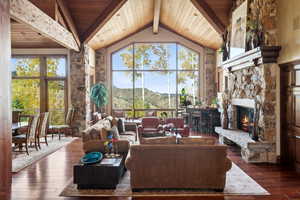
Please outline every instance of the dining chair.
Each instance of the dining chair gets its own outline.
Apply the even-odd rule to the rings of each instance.
[[[73,108],[69,108],[67,114],[65,121],[66,123],[62,125],[55,125],[49,126],[48,133],[51,134],[52,134],[52,140],[55,134],[58,134],[59,138],[60,141],[61,137],[61,134],[64,134],[65,136],[69,133],[71,133],[72,138],[74,135],[74,130],[73,132],[74,127],[73,126],[72,127],[75,116],[75,109]]]
[[[38,123],[40,119],[40,114],[34,116],[30,116],[28,121],[28,125],[26,129],[27,130],[25,134],[22,134],[14,136],[13,135],[12,142],[14,145],[19,148],[19,152],[23,152],[25,151],[22,151],[23,145],[24,143],[25,145],[25,149],[28,156],[29,154],[28,147],[32,145],[33,142],[36,150],[38,150],[37,146],[37,142],[36,137],[38,133]]]
[[[41,145],[40,145],[42,137],[43,139],[44,137],[44,141],[43,143],[47,143],[46,144],[48,147],[47,134],[49,126],[49,112],[44,112],[46,113],[42,113],[39,121],[38,129],[37,140],[39,149],[41,149]]]

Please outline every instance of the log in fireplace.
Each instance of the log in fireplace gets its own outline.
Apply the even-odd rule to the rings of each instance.
[[[249,108],[240,106],[237,106],[237,128],[246,132],[252,133],[253,124],[254,114],[254,110],[253,108]]]

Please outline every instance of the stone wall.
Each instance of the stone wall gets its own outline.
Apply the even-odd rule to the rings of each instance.
[[[216,79],[216,51],[212,49],[206,48],[205,49],[204,54],[205,52],[204,59],[204,67],[203,67],[205,75],[204,78],[205,89],[204,92],[204,97],[207,103],[210,104],[213,99],[217,97],[217,93],[216,82],[215,77]]]
[[[277,14],[278,0],[248,0],[249,9],[248,14],[248,19],[255,19],[258,17],[263,27],[265,41],[265,45],[269,46],[273,46],[278,45],[277,20]],[[233,6],[232,10],[233,10],[247,0],[236,0]]]
[[[260,141],[276,142],[276,116],[275,112],[276,106],[276,64],[265,64],[255,67],[251,67],[234,72],[229,75],[229,92],[231,90],[232,98],[243,99],[256,99],[262,106],[260,113],[260,118],[259,125],[261,129],[259,136]]]
[[[98,83],[103,83],[109,90],[109,86],[108,81],[110,81],[108,72],[107,59],[107,49],[105,48],[101,48],[103,49],[96,50],[95,53],[95,82]],[[109,107],[108,105],[101,108],[101,113],[110,113],[109,111]],[[109,98],[110,100],[110,97]]]
[[[242,157],[248,162],[276,162],[276,141],[276,135],[278,134],[276,128],[277,118],[280,115],[276,115],[276,104],[277,102],[276,95],[278,87],[276,84],[278,63],[274,63],[272,64],[262,64],[258,66],[253,66],[236,71],[231,72],[227,74],[228,78],[228,89],[233,99],[250,99],[259,102],[262,106],[260,111],[259,128],[260,126],[259,141],[256,145],[262,145],[263,148],[249,148],[242,149]],[[262,25],[264,33],[264,45],[269,46],[273,46],[277,45],[277,29],[276,25],[277,5],[277,0],[248,0],[249,5],[248,20],[258,18]],[[233,124],[233,128],[235,128],[235,106],[231,105],[229,109],[229,114],[231,117],[231,124]],[[232,11],[238,6],[246,0],[236,0],[233,6]],[[227,30],[231,31],[230,25]],[[268,146],[272,148],[264,148]]]
[[[74,124],[80,130],[84,129],[91,117],[91,103],[89,95],[91,86],[91,77],[90,79],[91,71],[91,63],[89,53],[90,49],[91,50],[89,46],[85,45],[80,52],[78,52],[71,50],[70,53],[70,83],[69,87],[71,98],[71,106],[75,108],[76,112]]]

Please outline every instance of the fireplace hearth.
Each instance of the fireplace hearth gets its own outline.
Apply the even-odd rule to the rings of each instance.
[[[253,108],[250,108],[239,106],[236,107],[237,111],[237,128],[246,132],[251,133],[252,131],[253,126],[254,110]]]

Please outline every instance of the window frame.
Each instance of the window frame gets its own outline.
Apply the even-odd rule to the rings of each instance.
[[[178,73],[181,72],[197,72],[198,74],[198,80],[197,93],[196,97],[200,99],[201,93],[201,88],[199,87],[201,80],[201,53],[188,47],[178,42],[132,42],[115,51],[111,52],[110,57],[111,61],[110,66],[110,86],[111,112],[116,111],[133,111],[133,115],[135,119],[136,117],[136,112],[141,111],[170,111],[174,112],[175,110],[175,114],[177,117],[179,109],[180,110],[182,110],[179,105],[179,100],[178,102],[179,97],[178,84]],[[136,71],[151,72],[157,72],[161,71],[166,72],[175,72],[176,76],[176,104],[175,109],[171,108],[159,109],[152,109],[154,108],[146,109],[139,109],[134,107],[135,103],[134,104],[135,98],[135,79],[134,75]],[[133,61],[133,69],[131,70],[119,69],[121,70],[114,70],[113,67],[113,55],[121,50],[126,48],[132,45],[132,54],[133,58],[135,57],[135,44],[175,44],[176,46],[176,68],[174,69],[160,70],[153,70],[149,69],[143,70],[138,69],[137,71],[135,68],[135,60],[134,58]],[[133,98],[132,105],[132,109],[128,108],[124,108],[120,109],[118,108],[114,108],[113,97],[113,91],[112,93],[113,85],[113,72],[127,72],[129,71],[133,73],[132,90],[133,88],[132,100]],[[187,70],[179,69],[178,56],[179,51],[178,53],[179,46],[181,46],[191,51],[196,53],[198,56],[197,68],[191,70]]]
[[[13,76],[11,73],[11,79],[20,80],[25,80],[36,79],[40,81],[40,88],[39,86],[40,94],[40,102],[39,109],[40,113],[47,112],[49,112],[49,105],[48,86],[48,82],[51,81],[63,81],[64,83],[64,111],[65,115],[66,115],[68,108],[68,90],[69,92],[68,83],[68,56],[65,54],[12,54],[11,58],[38,58],[40,59],[39,72],[39,76]],[[47,58],[51,58],[52,57],[60,57],[65,59],[65,76],[48,76],[47,73]],[[64,121],[66,117],[67,116],[64,116]]]

